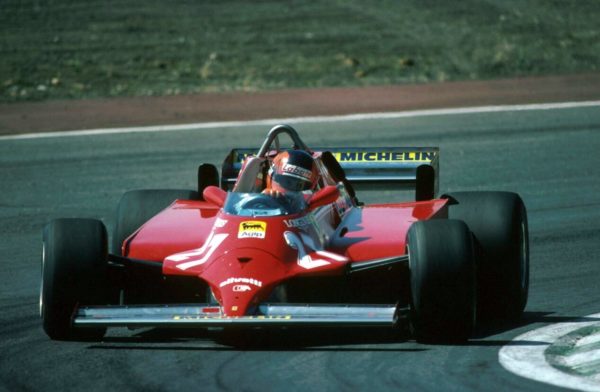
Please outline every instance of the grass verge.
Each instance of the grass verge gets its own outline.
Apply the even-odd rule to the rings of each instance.
[[[284,2],[273,0],[247,2],[243,0],[183,1],[88,0],[82,3],[68,0],[3,0],[0,9],[0,102],[54,99],[152,95],[307,87],[377,85],[572,73],[598,71],[600,62],[600,9],[597,0],[564,1],[560,0],[465,0],[460,2],[411,0],[393,1],[324,0]]]

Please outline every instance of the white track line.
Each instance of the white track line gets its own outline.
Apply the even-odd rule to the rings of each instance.
[[[596,324],[600,324],[600,313],[585,317],[597,321],[586,321],[558,323],[534,330],[518,336],[510,343],[502,348],[499,353],[499,362],[506,369],[513,373],[526,378],[566,388],[570,388],[585,391],[600,391],[600,381],[595,379],[572,375],[561,371],[553,367],[546,361],[545,354],[546,349],[564,335],[579,329]]]
[[[271,126],[281,123],[293,124],[298,123],[319,123],[381,119],[409,118],[431,116],[468,114],[515,111],[546,110],[563,109],[600,106],[600,101],[583,101],[579,102],[566,102],[542,104],[508,105],[437,109],[391,112],[368,113],[345,115],[280,118],[244,121],[207,122],[176,125],[149,126],[139,127],[112,128],[36,133],[0,136],[0,140],[8,140],[29,139],[114,134],[145,132],[165,132],[214,128],[226,128],[248,126]]]

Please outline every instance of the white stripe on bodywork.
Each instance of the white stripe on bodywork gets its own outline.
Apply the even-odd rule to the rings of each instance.
[[[286,241],[290,246],[298,251],[298,260],[297,262],[300,267],[307,269],[311,269],[319,267],[326,265],[331,264],[330,262],[325,260],[319,259],[314,259],[310,256],[306,250],[305,245],[309,247],[314,244],[311,238],[303,235],[303,240],[296,234],[290,231],[285,231],[284,236]],[[310,244],[305,244],[305,241],[310,241]]]
[[[214,236],[212,232],[205,244],[201,248],[187,252],[180,253],[167,257],[166,260],[176,262],[176,263],[188,260],[190,260],[184,263],[177,264],[177,269],[186,270],[193,267],[204,264],[210,257],[213,253],[225,239],[228,235],[227,233],[215,234]],[[196,260],[192,259],[196,257],[202,256],[204,253],[204,256]]]
[[[322,256],[330,258],[336,261],[343,262],[350,260],[346,257],[332,252],[321,250],[317,251],[316,252],[316,253]]]
[[[285,231],[284,236],[287,243],[298,251],[298,265],[303,268],[307,269],[311,269],[331,264],[331,261],[323,259],[313,259],[306,248],[308,248],[310,252],[314,252],[320,256],[331,259],[331,260],[340,262],[349,261],[346,257],[324,250],[315,250],[318,248],[310,236],[300,232],[299,235],[290,231]]]

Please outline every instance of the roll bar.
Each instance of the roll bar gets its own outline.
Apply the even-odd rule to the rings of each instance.
[[[276,145],[279,146],[278,135],[285,133],[290,137],[294,143],[294,148],[302,150],[309,152],[310,151],[304,142],[300,138],[298,134],[294,128],[288,125],[282,124],[273,127],[269,132],[266,139],[260,148],[257,156],[262,158],[266,157],[267,152],[270,151],[271,146],[275,140]]]

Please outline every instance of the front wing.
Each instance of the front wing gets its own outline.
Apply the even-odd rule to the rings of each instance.
[[[236,326],[255,327],[298,326],[335,326],[362,327],[366,326],[381,327],[391,327],[397,324],[399,320],[405,318],[408,310],[399,308],[395,305],[339,305],[263,304],[259,305],[257,315],[235,317],[225,316],[220,307],[207,304],[180,304],[174,305],[99,306],[90,306],[78,308],[74,315],[73,323],[75,327],[191,327],[219,327]]]

